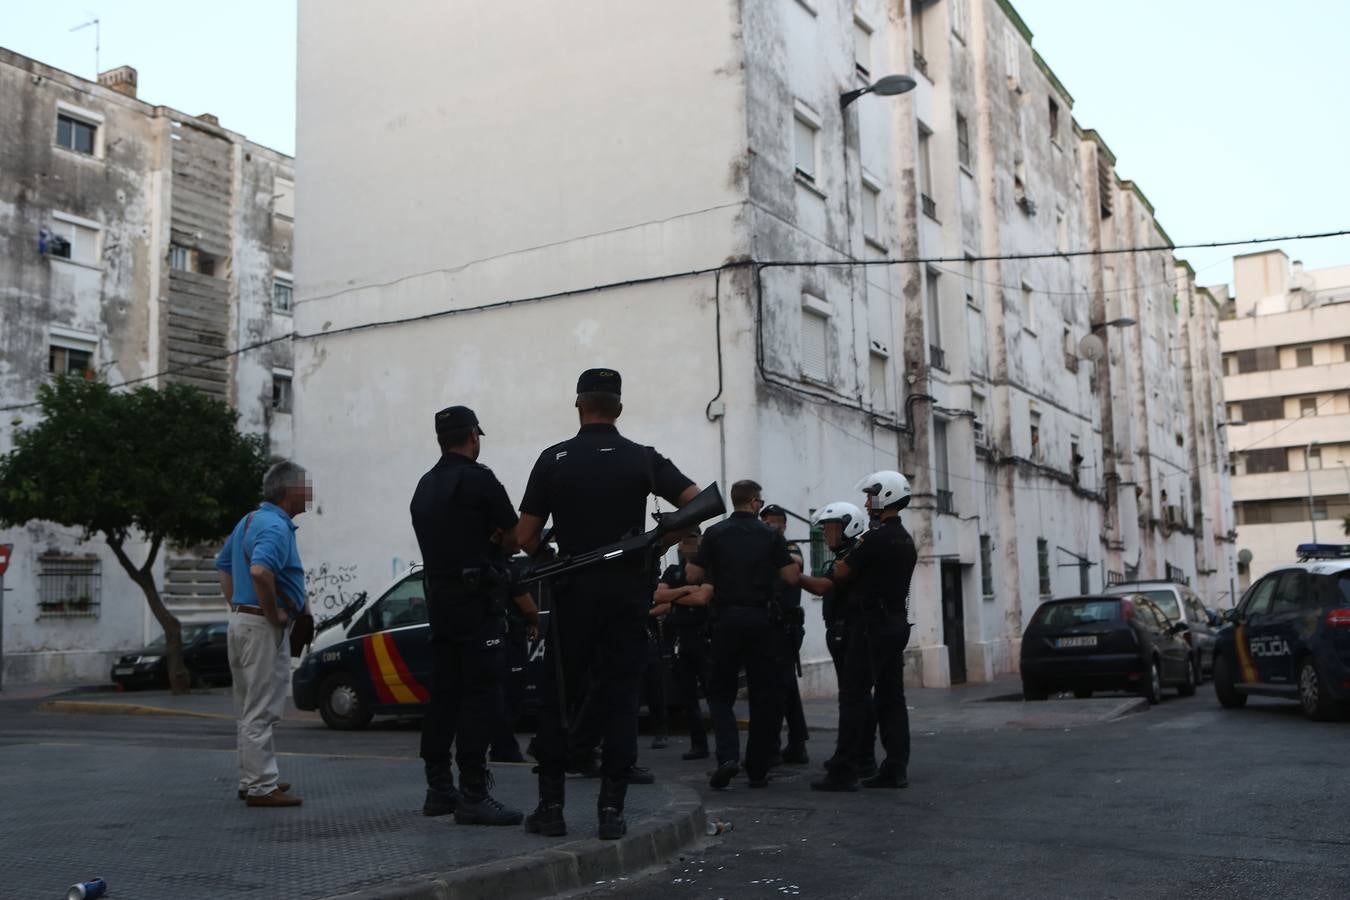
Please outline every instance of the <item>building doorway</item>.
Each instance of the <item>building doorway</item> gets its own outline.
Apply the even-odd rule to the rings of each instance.
[[[943,629],[943,638],[948,654],[951,684],[964,684],[967,680],[963,594],[960,563],[943,562],[940,568]]]

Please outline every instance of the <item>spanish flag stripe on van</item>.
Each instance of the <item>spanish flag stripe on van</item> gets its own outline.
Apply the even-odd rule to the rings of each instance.
[[[387,690],[393,697],[394,702],[401,704],[417,704],[422,700],[404,681],[399,672],[400,667],[407,673],[397,649],[386,633],[377,633],[370,636],[378,666],[379,681],[382,681]],[[398,663],[393,662],[395,657],[399,657]]]
[[[362,642],[367,671],[374,686],[380,703],[386,705],[391,705],[397,702],[384,680],[379,663],[376,656],[374,636],[367,636]]]
[[[415,696],[415,702],[423,703],[429,701],[429,691],[416,680],[408,669],[395,641],[385,633],[384,638],[386,650],[400,681]]]

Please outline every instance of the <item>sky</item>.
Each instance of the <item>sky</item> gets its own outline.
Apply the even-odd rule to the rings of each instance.
[[[1350,2],[1341,0],[1013,0],[1034,35],[1033,43],[1075,99],[1073,114],[1082,127],[1096,129],[1115,153],[1120,176],[1138,182],[1173,241],[1182,243],[1350,229],[1350,69],[1344,45],[1350,30]],[[0,45],[85,77],[94,75],[94,29],[68,30],[98,15],[101,20],[101,69],[130,64],[139,70],[139,97],[192,114],[215,113],[223,125],[277,150],[293,153],[295,120],[295,0],[243,0],[214,4],[154,0],[0,0]],[[1350,236],[1277,245],[1311,269],[1350,263]],[[1231,280],[1231,256],[1259,248],[1178,251],[1196,268],[1202,285]]]

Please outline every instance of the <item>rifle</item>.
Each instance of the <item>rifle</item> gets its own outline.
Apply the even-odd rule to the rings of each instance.
[[[551,561],[531,569],[519,583],[528,584],[566,574],[637,553],[645,553],[660,543],[663,538],[694,528],[706,520],[725,513],[725,504],[717,484],[713,483],[680,509],[663,515],[655,527],[646,532],[597,549]]]

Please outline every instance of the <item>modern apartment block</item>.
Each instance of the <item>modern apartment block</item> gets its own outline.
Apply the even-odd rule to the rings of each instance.
[[[292,158],[248,141],[207,114],[192,116],[136,98],[137,71],[127,66],[112,70],[92,82],[0,48],[0,325],[0,454],[11,449],[13,433],[35,423],[37,387],[56,374],[82,373],[112,382],[189,383],[236,406],[244,429],[267,435],[274,454],[288,455],[291,441],[291,349],[285,341],[229,358],[228,352],[290,332],[294,178]],[[5,682],[107,679],[110,658],[158,633],[141,594],[102,543],[51,523],[0,532],[0,542],[14,545],[3,601],[3,674]],[[223,612],[214,574],[198,552],[181,548],[165,553],[157,576],[169,607],[189,620]],[[138,559],[143,546],[128,549]]]
[[[1242,568],[1244,584],[1292,558],[1299,542],[1345,542],[1344,522],[1350,514],[1350,265],[1308,271],[1278,250],[1235,257],[1231,297],[1226,287],[1212,289],[1225,303],[1221,332],[1225,396],[1231,432],[1233,491],[1238,516],[1238,547],[1251,552],[1251,562]]]
[[[1031,30],[1004,0],[895,3],[881,0],[699,0],[659,6],[598,0],[534,8],[527,22],[499,4],[453,6],[422,0],[335,17],[321,1],[300,2],[298,331],[318,337],[297,341],[297,456],[312,469],[322,510],[300,532],[310,562],[344,566],[373,591],[417,556],[405,505],[418,477],[436,458],[430,415],[450,402],[475,406],[488,434],[483,457],[517,498],[539,450],[576,430],[572,386],[580,369],[605,364],[624,373],[624,433],[660,448],[700,483],[755,477],[769,499],[802,516],[834,499],[858,500],[852,485],[869,470],[897,467],[912,478],[916,498],[904,518],[921,550],[911,597],[910,679],[934,686],[1016,670],[1022,627],[1041,600],[1131,578],[1183,576],[1215,605],[1228,605],[1235,573],[1217,337],[1218,306],[1177,258],[1140,187],[1119,177],[1106,140],[1073,120],[1073,98],[1031,44]],[[833,689],[820,619],[811,605],[803,658],[808,691]],[[918,86],[905,96],[851,95],[888,74],[912,74]],[[498,65],[502,45],[513,47],[511,67]]]

